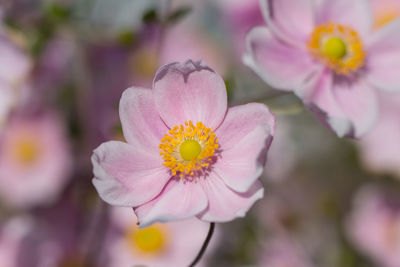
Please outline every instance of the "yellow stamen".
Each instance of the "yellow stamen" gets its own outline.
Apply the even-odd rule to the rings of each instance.
[[[38,158],[40,153],[40,149],[38,143],[34,140],[31,138],[23,138],[20,140],[16,140],[14,145],[12,146],[14,147],[13,151],[14,157],[16,161],[25,165],[31,164],[35,162]]]
[[[332,23],[321,25],[315,28],[308,44],[308,49],[313,56],[315,58],[325,64],[338,74],[348,75],[354,73],[364,65],[365,61],[365,55],[361,39],[356,31],[349,27]]]
[[[126,239],[127,237],[128,244],[134,252],[137,252],[148,255],[151,254],[158,254],[166,248],[167,244],[168,238],[167,234],[165,230],[161,225],[156,224],[143,229],[139,229],[136,225],[127,233]]]
[[[182,125],[173,127],[163,138],[159,147],[161,150],[160,154],[164,160],[163,164],[171,170],[172,175],[178,175],[182,178],[183,176],[192,175],[196,172],[208,167],[216,151],[219,147],[218,140],[215,134],[210,128],[206,128],[203,123],[199,122],[195,125],[190,121],[185,123],[185,126]]]
[[[394,21],[396,18],[400,17],[400,10],[389,10],[385,12],[383,12],[377,16],[376,17],[374,23],[374,28],[377,29],[384,26],[390,22]]]

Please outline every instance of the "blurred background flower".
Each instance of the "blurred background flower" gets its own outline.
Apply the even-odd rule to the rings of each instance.
[[[276,116],[277,128],[262,178],[266,195],[241,219],[217,225],[216,233],[199,266],[220,266],[359,267],[399,267],[399,241],[400,109],[399,94],[378,92],[377,96],[380,112],[373,130],[359,140],[343,140],[321,125],[296,96],[268,85],[255,73],[242,63],[246,35],[251,28],[265,24],[259,0],[207,0],[201,1],[175,0],[5,0],[0,3],[0,162],[0,264],[5,267],[124,267],[143,264],[150,266],[188,266],[199,250],[208,230],[208,224],[193,219],[138,230],[133,210],[126,208],[112,208],[100,200],[91,182],[93,177],[90,159],[93,149],[109,139],[124,141],[118,109],[122,91],[131,86],[151,87],[156,70],[164,64],[188,59],[203,60],[222,76],[227,89],[228,106],[257,102],[267,104]],[[345,17],[351,25],[363,14],[345,5],[362,4],[372,9],[371,35],[400,23],[400,5],[398,0],[328,0],[333,3],[344,3],[343,7],[337,6],[338,14],[348,14],[352,9],[355,16]],[[400,44],[396,41],[385,45],[392,73],[399,77]],[[307,1],[297,1],[297,9],[288,1],[288,12],[300,13]],[[284,25],[291,23],[287,15],[274,12],[274,18]],[[279,87],[294,77],[284,75],[282,84],[273,85]],[[298,28],[301,22],[294,20],[289,28]],[[286,68],[278,68],[278,74],[288,74]],[[384,69],[378,68],[384,78],[388,74]],[[299,59],[289,57],[288,65]],[[395,32],[390,38],[399,39]],[[360,95],[359,102],[367,100]],[[271,0],[261,0],[266,5]],[[314,0],[320,6],[322,0]]]

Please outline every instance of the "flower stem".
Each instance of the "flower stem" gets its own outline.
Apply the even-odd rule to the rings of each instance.
[[[189,267],[193,267],[199,262],[208,246],[209,243],[212,237],[214,231],[215,225],[215,223],[211,221],[208,233],[206,238],[199,252],[196,257],[193,261],[189,266]]]

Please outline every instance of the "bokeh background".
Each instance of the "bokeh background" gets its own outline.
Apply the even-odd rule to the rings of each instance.
[[[225,78],[230,105],[258,102],[267,104],[277,118],[277,133],[268,156],[268,161],[261,179],[265,187],[265,197],[252,208],[245,218],[217,225],[216,233],[200,266],[331,267],[400,267],[400,98],[382,96],[383,110],[379,123],[373,131],[359,140],[341,139],[319,123],[293,94],[272,89],[241,62],[245,48],[245,35],[253,26],[265,24],[257,0],[42,0],[1,0],[0,5],[0,265],[6,267],[187,266],[196,255],[208,231],[208,224],[195,220],[153,226],[139,231],[131,208],[114,208],[101,201],[91,182],[93,176],[90,158],[93,149],[107,140],[123,140],[118,114],[118,103],[123,91],[130,86],[150,87],[156,70],[164,64],[188,59],[203,60]],[[376,28],[400,16],[400,0],[373,0]]]

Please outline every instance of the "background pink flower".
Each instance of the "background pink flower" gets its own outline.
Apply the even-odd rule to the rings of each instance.
[[[255,201],[263,196],[263,188],[257,178],[261,175],[274,130],[274,117],[263,104],[249,104],[227,109],[226,90],[222,78],[202,62],[189,61],[183,64],[175,63],[164,66],[158,71],[154,80],[153,89],[132,88],[125,91],[120,102],[120,114],[124,136],[128,143],[111,141],[103,144],[95,150],[92,159],[95,175],[93,182],[100,196],[107,202],[114,205],[133,206],[139,222],[144,227],[156,222],[164,222],[196,216],[205,221],[229,221],[237,217],[242,217]],[[186,141],[182,136],[188,136]]]
[[[21,217],[12,218],[5,222],[0,226],[0,258],[1,264],[7,267],[17,267],[18,265],[17,260],[19,255],[19,251],[21,247],[23,239],[29,232],[32,228],[32,218],[25,216],[19,216]]]
[[[58,117],[51,113],[45,113],[38,115],[16,115],[11,119],[3,133],[0,140],[1,144],[0,149],[0,196],[3,202],[11,207],[24,208],[42,204],[47,204],[53,202],[65,185],[69,176],[70,166],[71,162],[70,153],[63,126],[61,125]]]
[[[163,224],[155,224],[144,229],[138,229],[137,220],[130,208],[125,208],[115,207],[111,209],[111,227],[105,245],[104,252],[104,258],[102,266],[128,266],[132,265],[161,266],[187,266],[196,256],[203,243],[208,231],[209,225],[196,219],[191,219]],[[212,252],[218,241],[218,236],[213,236],[212,242],[206,251]],[[197,266],[205,266],[207,255]]]
[[[240,0],[218,0],[217,2],[221,9],[222,16],[225,28],[231,36],[230,44],[234,48],[235,54],[239,60],[245,51],[245,44],[244,40],[247,33],[253,27],[264,24],[264,22],[261,11],[259,7],[259,0],[248,0],[244,1]]]
[[[358,142],[361,152],[361,158],[366,168],[376,173],[393,174],[400,177],[400,142],[397,141],[400,140],[400,95],[395,95],[387,93],[379,93],[379,102],[382,108],[381,109],[378,125]]]
[[[19,101],[21,101],[23,91],[25,88],[25,83],[28,77],[29,72],[31,68],[31,64],[30,60],[26,54],[14,43],[10,39],[0,27],[0,58],[2,58],[2,64],[0,64],[0,126],[3,127],[9,113],[13,107],[17,105]]]
[[[261,6],[268,27],[256,27],[247,35],[247,53],[244,58],[244,62],[269,84],[282,90],[293,91],[300,97],[308,108],[325,124],[341,136],[359,137],[369,131],[376,121],[378,110],[376,96],[376,89],[391,91],[400,91],[400,85],[399,74],[400,70],[400,38],[396,33],[400,31],[400,20],[396,20],[377,30],[372,31],[372,19],[370,2],[362,0],[312,1],[304,0],[293,2],[289,0],[262,0]]]
[[[388,267],[396,267],[400,265],[400,200],[395,192],[385,191],[376,186],[368,185],[360,189],[357,193],[354,200],[352,211],[347,221],[347,232],[350,239],[358,248],[361,251],[373,259],[379,266]]]
[[[298,246],[295,242],[286,237],[281,236],[279,237],[271,238],[264,246],[261,258],[260,259],[257,266],[268,267],[310,267],[314,266],[309,259],[303,249]]]

